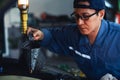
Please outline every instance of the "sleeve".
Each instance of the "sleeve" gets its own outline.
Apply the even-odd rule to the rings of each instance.
[[[62,46],[64,46],[60,43],[62,42],[58,40],[60,40],[59,37],[61,35],[58,35],[58,31],[54,29],[44,29],[40,30],[44,33],[44,37],[42,41],[40,41],[40,46],[44,47],[48,49],[53,52],[61,54],[62,53],[64,53],[64,50]]]
[[[40,41],[40,46],[44,46],[45,47],[49,45],[52,39],[52,36],[49,30],[47,29],[42,29],[41,31],[43,32],[44,36],[43,40]]]

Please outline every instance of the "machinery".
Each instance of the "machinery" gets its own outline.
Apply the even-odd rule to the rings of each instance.
[[[36,41],[35,43],[32,39],[32,33],[28,36],[26,35],[27,25],[36,25],[36,23],[35,18],[30,15],[32,14],[28,14],[28,10],[29,4],[28,0],[19,0],[18,3],[18,7],[20,11],[21,21],[21,32],[22,30],[21,37],[21,43],[22,47],[20,47],[20,55],[19,60],[9,59],[3,56],[4,54],[10,55],[5,51],[7,51],[6,44],[6,40],[5,36],[6,36],[4,24],[4,13],[6,13],[11,7],[15,7],[16,5],[17,0],[1,0],[1,2],[3,1],[7,2],[5,3],[0,8],[1,12],[0,13],[0,47],[0,67],[3,67],[1,68],[0,69],[0,73],[3,75],[10,75],[8,74],[17,75],[28,76],[37,78],[45,80],[86,80],[86,78],[84,74],[77,68],[73,68],[68,65],[61,65],[61,64],[54,66],[56,65],[51,65],[47,63],[46,56],[43,54],[42,53],[40,48],[37,48],[38,46]],[[110,19],[110,20],[114,21],[113,17],[108,17],[111,15],[108,15],[109,13],[106,14],[106,19]],[[37,25],[39,28],[44,27],[44,29],[46,25],[43,22],[43,25]],[[32,19],[32,23],[35,22],[35,24],[28,24],[27,23],[31,22]],[[108,8],[108,10],[110,13],[112,9],[110,8]],[[109,2],[112,0],[105,0]],[[60,25],[56,24],[58,28],[58,26]],[[114,14],[116,13],[114,12],[113,12]],[[28,19],[32,18],[31,19],[31,20]],[[35,47],[37,47],[36,48],[32,48]],[[55,16],[54,18],[56,18]],[[69,21],[71,21],[70,19]],[[64,25],[63,23],[62,25]],[[50,15],[49,16],[50,18]],[[34,45],[36,46],[33,46]],[[11,71],[12,70],[14,71]]]

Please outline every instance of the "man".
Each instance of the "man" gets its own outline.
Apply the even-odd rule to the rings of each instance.
[[[28,30],[28,35],[29,33],[29,32],[33,32],[34,41],[35,40],[40,40],[40,46],[43,46],[47,48],[52,51],[56,52],[57,53],[61,53],[72,56],[78,65],[78,66],[86,75],[88,79],[93,80],[115,80],[120,79],[120,35],[120,25],[104,20],[103,18],[105,14],[105,4],[104,0],[74,0],[74,11],[72,15],[75,17],[77,25],[75,24],[66,26],[66,27],[48,29],[44,29],[40,30],[29,27]]]

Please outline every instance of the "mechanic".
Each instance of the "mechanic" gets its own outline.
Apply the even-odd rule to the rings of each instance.
[[[35,40],[39,41],[39,45],[44,47],[56,53],[62,54],[69,55],[75,60],[78,65],[78,66],[85,74],[89,80],[120,80],[120,35],[120,25],[113,22],[108,21],[103,19],[105,14],[105,1],[103,0],[74,0],[73,4],[74,10],[74,11],[72,14],[73,17],[74,15],[76,22],[76,24],[73,24],[58,28],[42,29],[41,30],[33,28],[34,27],[28,27],[28,29],[27,33],[28,35],[31,31],[33,34],[34,40]]]

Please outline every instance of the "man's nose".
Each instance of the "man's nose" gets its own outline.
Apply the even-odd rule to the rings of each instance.
[[[77,24],[79,25],[84,24],[84,20],[83,20],[79,18],[80,19],[76,20]]]

